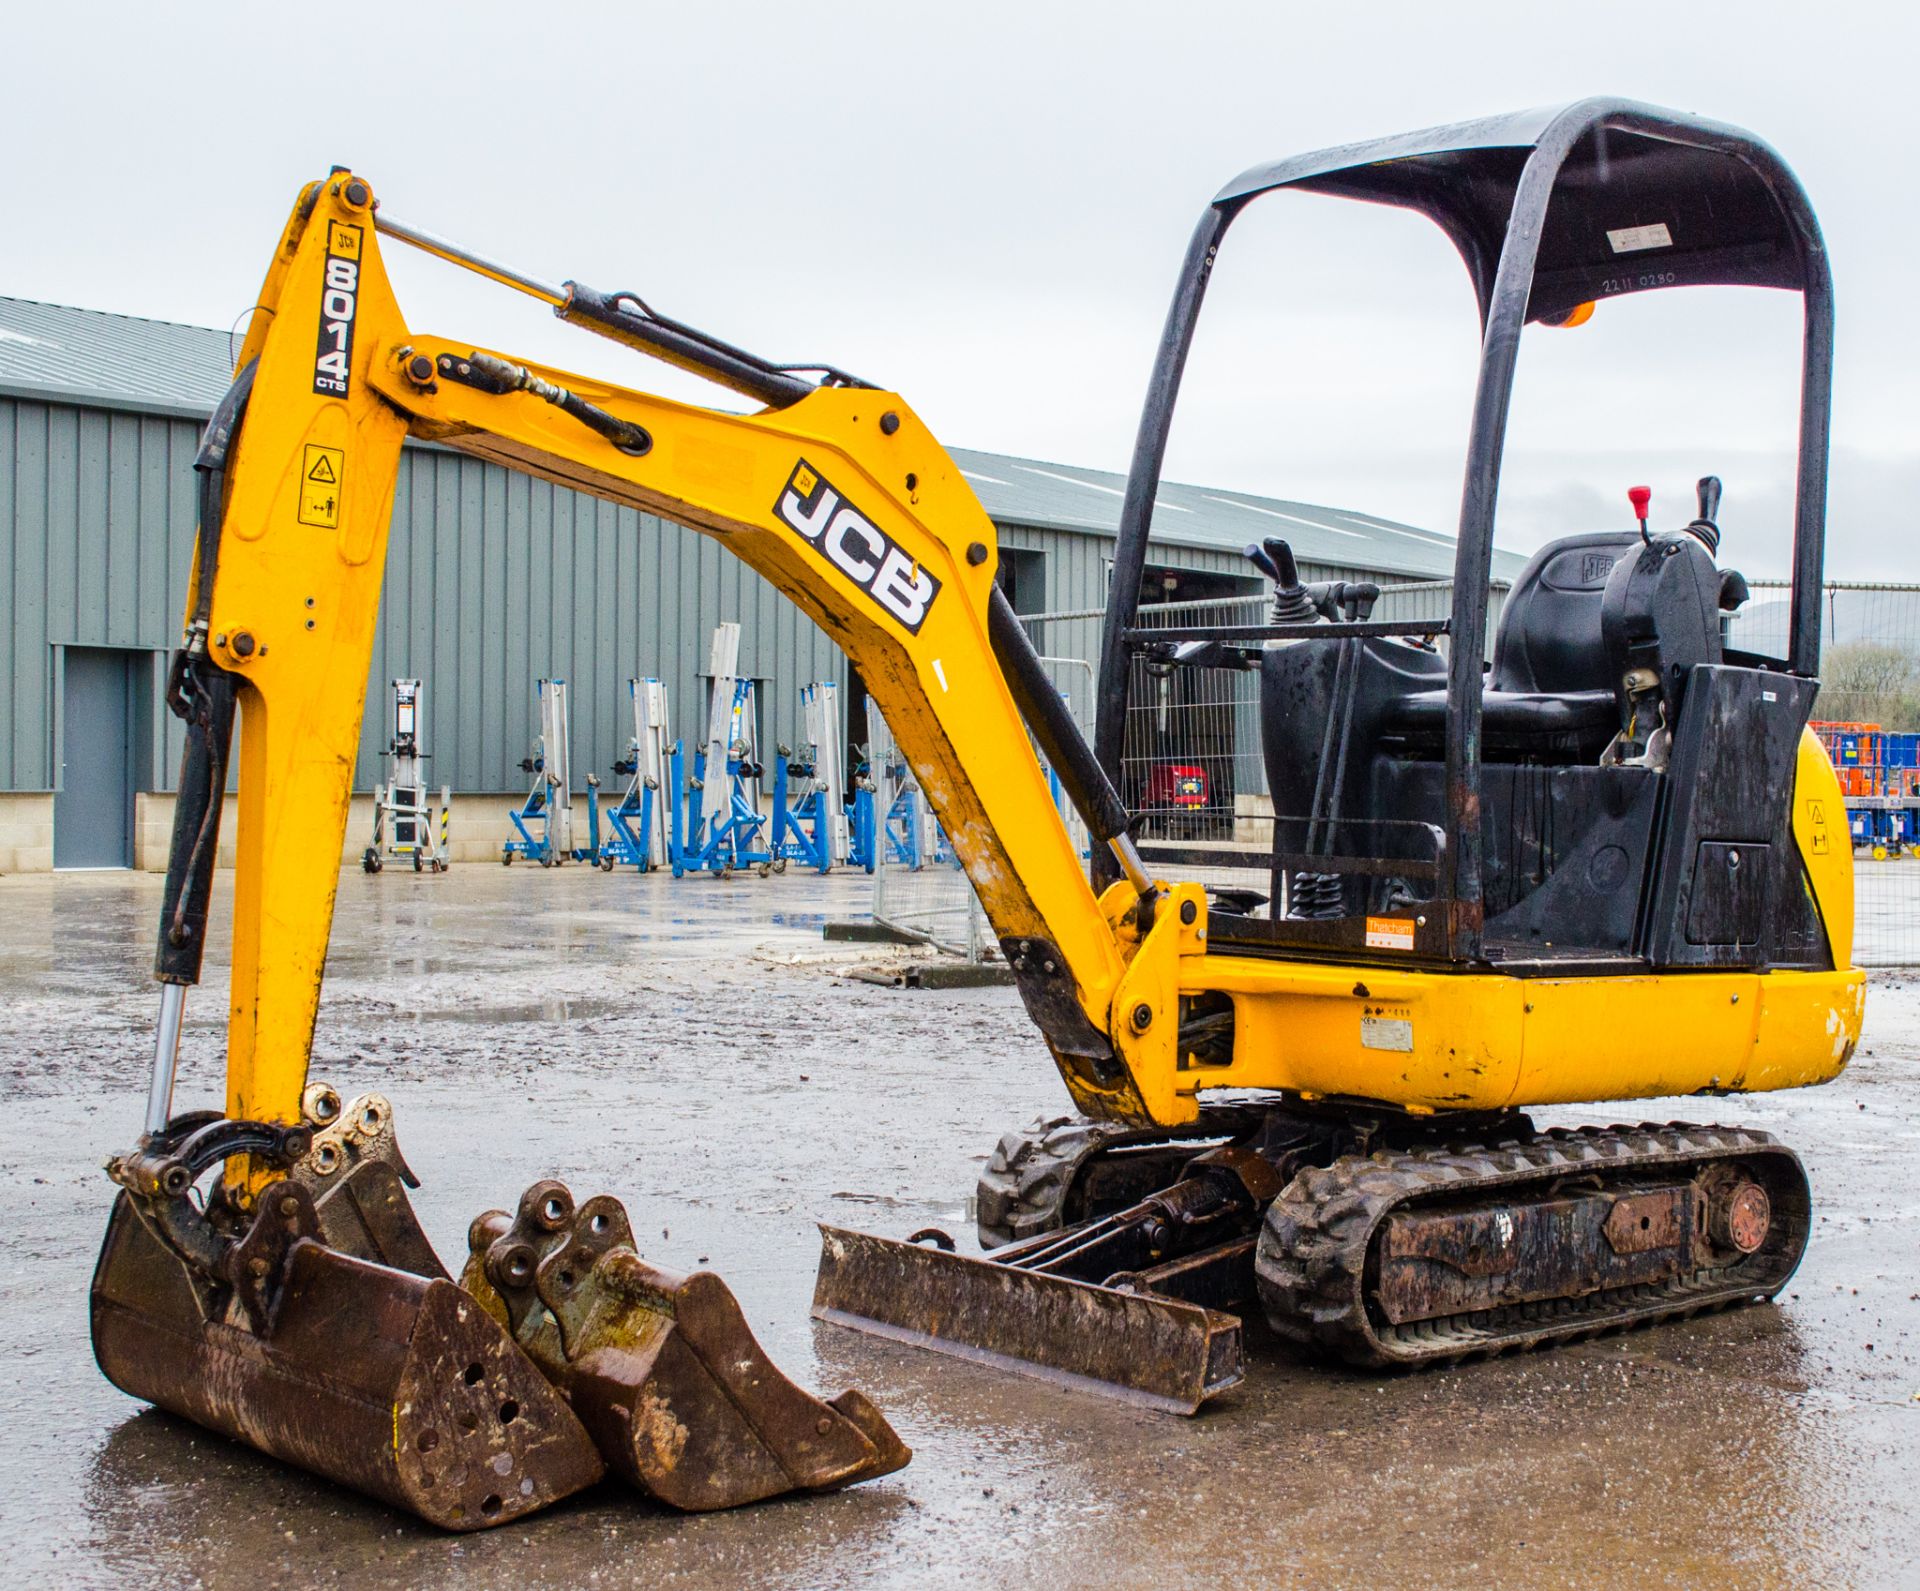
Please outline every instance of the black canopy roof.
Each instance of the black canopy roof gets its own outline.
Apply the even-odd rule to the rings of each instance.
[[[1556,319],[1581,303],[1635,291],[1682,285],[1729,284],[1801,289],[1808,283],[1807,245],[1820,246],[1809,206],[1790,171],[1764,142],[1735,127],[1619,99],[1590,99],[1566,107],[1537,109],[1336,147],[1252,168],[1222,188],[1213,203],[1230,211],[1267,190],[1292,187],[1409,208],[1428,215],[1451,237],[1467,265],[1485,318],[1521,172],[1535,148],[1563,142],[1568,146],[1543,222],[1527,319]]]

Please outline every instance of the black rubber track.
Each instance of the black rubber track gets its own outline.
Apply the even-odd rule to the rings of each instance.
[[[1770,1297],[1788,1281],[1804,1251],[1810,1224],[1810,1194],[1798,1157],[1767,1134],[1747,1129],[1670,1124],[1666,1126],[1560,1129],[1500,1144],[1376,1153],[1302,1171],[1268,1209],[1255,1254],[1261,1305],[1274,1331],[1297,1343],[1356,1365],[1378,1367],[1436,1364],[1567,1341]],[[1652,1172],[1683,1175],[1721,1160],[1739,1160],[1759,1174],[1774,1205],[1773,1225],[1758,1252],[1720,1268],[1689,1272],[1666,1284],[1635,1286],[1394,1326],[1375,1316],[1367,1297],[1369,1251],[1388,1214],[1409,1204],[1442,1199],[1452,1204],[1485,1188],[1489,1195],[1520,1196],[1570,1177],[1599,1177],[1603,1185]]]

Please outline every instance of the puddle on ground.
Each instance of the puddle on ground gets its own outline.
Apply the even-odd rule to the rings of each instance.
[[[511,1004],[402,1010],[393,1013],[394,1020],[418,1024],[433,1023],[451,1023],[477,1025],[501,1025],[517,1023],[582,1021],[632,1009],[630,1002],[601,997],[554,998]]]

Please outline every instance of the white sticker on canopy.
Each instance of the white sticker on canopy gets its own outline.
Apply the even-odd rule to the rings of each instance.
[[[1645,225],[1609,230],[1606,235],[1613,250],[1616,254],[1673,246],[1668,226],[1664,222]]]

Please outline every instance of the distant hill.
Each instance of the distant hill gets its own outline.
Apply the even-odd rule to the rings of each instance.
[[[1920,590],[1841,590],[1825,592],[1822,602],[1823,650],[1862,642],[1890,646],[1920,658]],[[1743,650],[1783,656],[1786,650],[1790,605],[1786,593],[1771,587],[1754,598],[1731,621],[1729,643]]]

